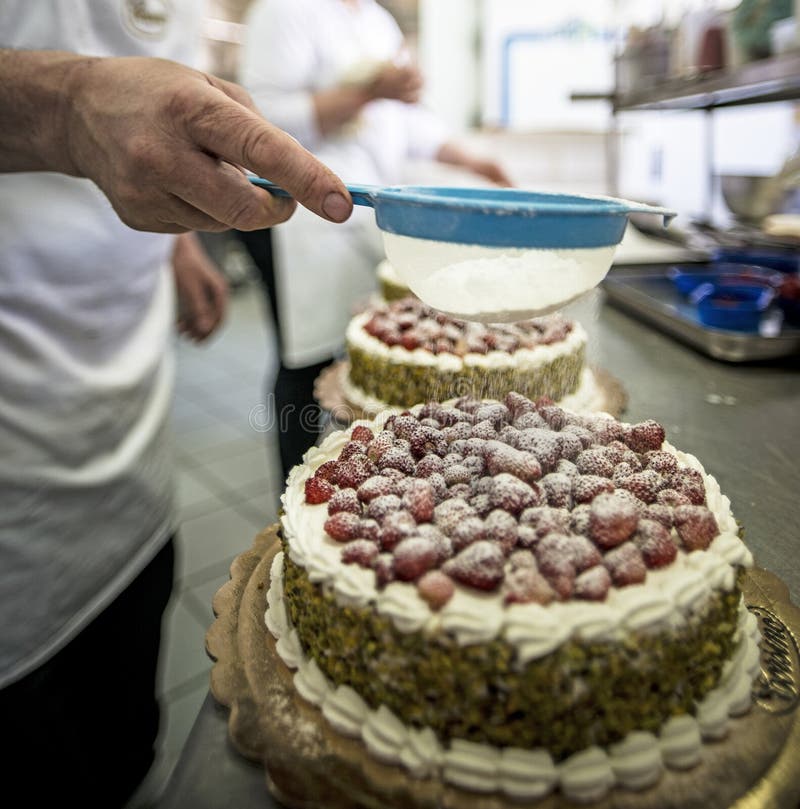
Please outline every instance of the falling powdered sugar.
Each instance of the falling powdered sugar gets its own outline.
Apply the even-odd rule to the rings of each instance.
[[[384,233],[387,252],[403,281],[427,304],[453,317],[484,322],[512,322],[531,318],[555,311],[595,287],[605,276],[613,259],[615,246],[562,250],[483,247],[415,239]]]

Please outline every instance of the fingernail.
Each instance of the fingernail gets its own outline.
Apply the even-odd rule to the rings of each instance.
[[[323,203],[323,212],[331,219],[336,222],[341,222],[345,220],[349,217],[351,206],[347,199],[338,192],[330,192],[326,197]]]

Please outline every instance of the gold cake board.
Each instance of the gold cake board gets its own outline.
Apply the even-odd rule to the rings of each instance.
[[[436,779],[414,780],[402,767],[383,764],[371,756],[360,741],[341,736],[330,727],[318,709],[302,699],[293,688],[292,673],[276,654],[275,643],[264,622],[271,561],[279,548],[276,524],[257,535],[253,547],[233,560],[230,579],[216,594],[212,603],[216,619],[206,634],[206,648],[214,663],[211,674],[211,691],[218,702],[229,709],[228,726],[231,743],[243,756],[264,766],[266,786],[279,802],[294,809],[552,809],[576,806],[558,792],[536,801],[513,801],[499,794],[482,795],[457,789]],[[592,809],[793,809],[800,804],[800,712],[798,708],[800,609],[790,603],[786,586],[772,573],[757,568],[748,572],[743,588],[746,602],[758,618],[762,629],[762,675],[754,686],[754,706],[747,715],[731,721],[727,739],[704,745],[701,763],[687,772],[665,771],[658,784],[638,793],[616,787]]]
[[[338,423],[347,424],[358,419],[370,419],[375,417],[376,412],[366,412],[358,405],[348,400],[344,390],[344,382],[349,372],[349,361],[339,360],[326,367],[316,378],[314,386],[314,396],[321,407],[329,412]],[[619,419],[627,406],[627,393],[621,382],[607,370],[595,367],[590,367],[596,382],[603,395],[604,405],[600,409]]]

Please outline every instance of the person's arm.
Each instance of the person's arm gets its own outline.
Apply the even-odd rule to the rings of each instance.
[[[246,92],[239,86],[167,60],[147,58],[91,58],[64,52],[0,50],[0,171],[54,171],[93,180],[106,195],[122,220],[135,229],[165,232],[235,229],[252,230],[274,225],[290,217],[295,203],[253,187],[239,167],[243,166],[287,189],[299,203],[333,222],[348,219],[353,205],[341,180],[288,135],[259,116]]]
[[[499,186],[504,186],[508,187],[513,185],[505,171],[496,161],[472,154],[453,142],[449,141],[441,145],[434,158],[439,162],[463,168]]]
[[[361,85],[344,85],[317,92],[312,95],[318,131],[324,136],[333,132],[357,116],[363,107],[371,101],[382,99],[398,100],[409,105],[418,101],[422,85],[421,75],[415,67],[386,64],[369,80]]]
[[[172,262],[178,308],[177,319],[177,328],[179,333],[196,342],[202,342],[212,334],[224,320],[228,298],[228,284],[225,278],[218,270],[202,246],[196,233],[179,234],[176,239],[172,257]]]

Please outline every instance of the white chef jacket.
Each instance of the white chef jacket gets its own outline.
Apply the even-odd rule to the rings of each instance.
[[[105,196],[90,181],[44,172],[0,174],[0,687],[17,680],[58,651],[122,591],[156,553],[173,529],[170,460],[166,433],[172,382],[172,364],[168,350],[174,311],[172,278],[168,264],[175,237],[134,231],[120,221]],[[92,55],[152,55],[188,62],[194,59],[199,7],[195,0],[137,2],[133,0],[4,0],[0,23],[0,47],[69,50]]]
[[[340,0],[255,0],[248,13],[240,57],[240,79],[265,117],[291,134],[349,183],[387,185],[401,183],[408,159],[432,159],[445,140],[445,127],[424,107],[385,99],[368,103],[357,117],[331,136],[323,137],[318,130],[311,94],[347,82],[362,82],[384,63],[406,59],[402,34],[393,17],[374,0],[359,0],[354,7]],[[385,254],[372,210],[358,207],[345,225],[333,225],[300,208],[290,221],[272,230],[279,312],[282,326],[283,362],[291,367],[309,365],[334,355],[342,346],[344,332],[354,306],[376,288],[375,268]]]

